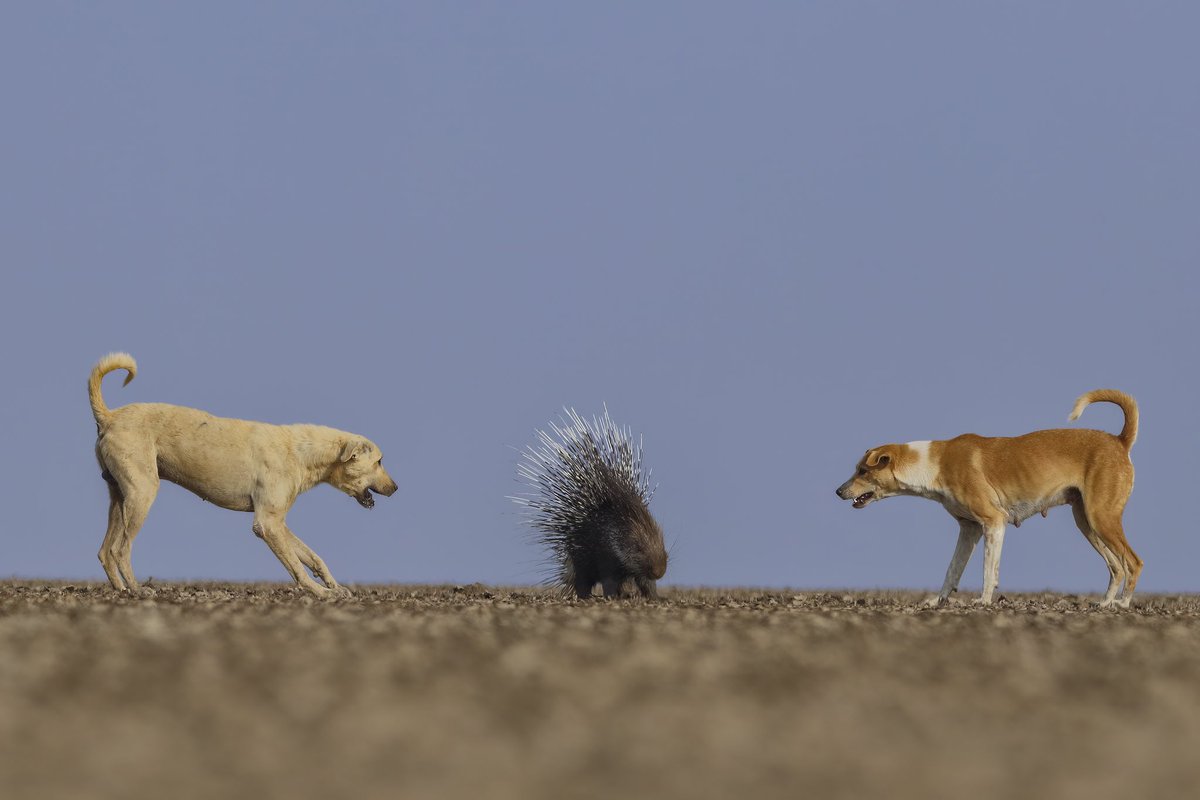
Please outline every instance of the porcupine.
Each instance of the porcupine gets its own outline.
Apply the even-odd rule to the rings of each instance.
[[[649,484],[649,472],[642,476],[642,440],[633,441],[627,428],[616,427],[605,408],[603,417],[586,420],[573,409],[565,409],[566,419],[549,425],[552,432],[537,430],[538,442],[522,452],[517,474],[534,492],[510,498],[528,509],[527,521],[538,533],[538,539],[550,549],[554,574],[547,582],[582,599],[591,598],[595,584],[601,583],[605,597],[621,597],[636,591],[646,598],[657,598],[656,581],[666,573],[667,557],[662,530],[647,508],[654,491]]]

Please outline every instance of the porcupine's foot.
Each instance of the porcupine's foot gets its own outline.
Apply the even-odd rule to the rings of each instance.
[[[648,600],[655,600],[659,599],[656,586],[656,581],[649,579],[634,579],[634,585],[642,597]]]
[[[595,582],[588,582],[584,580],[576,580],[573,585],[576,599],[581,600],[589,600],[592,598]]]

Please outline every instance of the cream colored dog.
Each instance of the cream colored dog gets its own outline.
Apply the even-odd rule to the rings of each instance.
[[[957,587],[967,562],[981,536],[985,541],[984,582],[980,603],[990,605],[998,582],[999,562],[1007,523],[1019,526],[1023,520],[1057,505],[1070,504],[1079,529],[1105,561],[1111,577],[1102,606],[1129,606],[1143,563],[1126,541],[1121,517],[1134,483],[1134,470],[1128,454],[1137,437],[1139,413],[1133,397],[1115,390],[1096,390],[1079,397],[1069,418],[1074,421],[1091,402],[1111,402],[1121,407],[1126,421],[1119,436],[1096,430],[1062,429],[1039,431],[1012,438],[991,438],[968,434],[944,441],[925,441],[886,445],[868,450],[857,466],[855,474],[835,491],[840,499],[852,500],[855,509],[887,497],[908,494],[938,501],[960,523],[959,539],[939,594],[926,602],[930,605],[942,604]],[[1119,602],[1115,597],[1123,582],[1125,587]]]
[[[365,509],[374,507],[372,491],[390,497],[398,487],[383,468],[380,449],[364,437],[317,425],[277,425],[217,417],[196,409],[160,403],[136,403],[110,411],[101,395],[101,381],[108,372],[124,368],[126,386],[136,375],[136,361],[128,354],[116,353],[103,357],[91,372],[87,390],[98,430],[96,453],[110,496],[108,528],[98,557],[114,589],[134,592],[139,588],[131,566],[131,547],[156,496],[161,478],[185,487],[203,499],[227,509],[254,513],[253,532],[264,540],[298,584],[319,597],[349,592],[338,584],[323,561],[287,527],[286,514],[299,495],[323,482],[355,498]],[[305,571],[305,566],[325,584],[320,586]]]

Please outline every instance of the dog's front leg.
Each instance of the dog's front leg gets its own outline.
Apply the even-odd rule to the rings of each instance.
[[[938,594],[926,600],[925,605],[931,607],[936,607],[946,602],[951,594],[957,589],[965,568],[977,544],[983,533],[982,527],[974,521],[959,519],[960,531],[957,543],[952,558],[948,567],[943,585]]]
[[[977,604],[986,605],[991,605],[998,582],[1000,560],[1006,525],[1003,521],[992,521],[985,524],[983,529],[984,547],[984,567],[983,590]]]
[[[291,538],[294,549],[301,562],[305,566],[330,589],[336,594],[344,596],[350,596],[351,592],[336,581],[324,561],[304,542],[288,528],[288,533]]]
[[[332,594],[332,590],[317,583],[307,573],[293,545],[293,537],[288,530],[282,514],[261,514],[256,511],[253,532],[265,542],[291,575],[294,581],[306,590],[317,597],[326,598]]]

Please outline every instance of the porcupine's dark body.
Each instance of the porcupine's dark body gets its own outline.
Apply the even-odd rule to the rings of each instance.
[[[530,509],[529,521],[551,551],[556,574],[550,580],[566,593],[574,592],[578,598],[590,598],[597,582],[607,597],[619,597],[636,592],[645,597],[656,598],[656,581],[665,574],[667,559],[661,529],[647,508],[652,492],[641,472],[641,447],[630,440],[629,431],[615,427],[608,415],[590,422],[568,409],[566,425],[551,425],[555,436],[539,430],[539,446],[527,448],[517,472],[536,493],[512,499]]]

